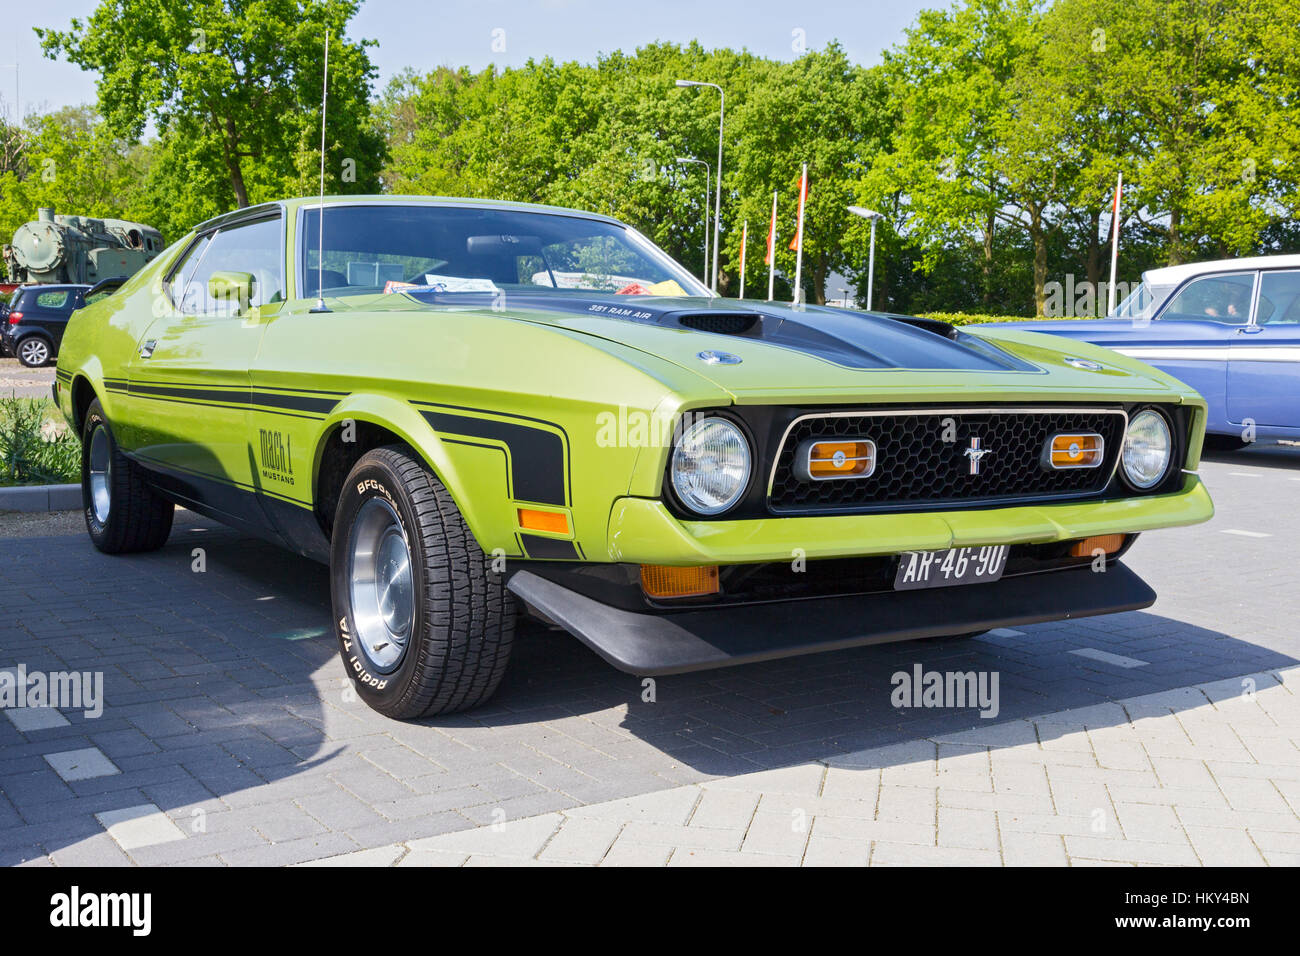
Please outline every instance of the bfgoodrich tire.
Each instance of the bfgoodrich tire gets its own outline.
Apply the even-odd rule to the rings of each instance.
[[[125,553],[155,550],[163,545],[169,536],[174,516],[174,506],[156,494],[148,484],[141,469],[120,451],[99,401],[95,399],[85,413],[82,438],[82,491],[86,526],[94,546],[105,553]]]
[[[502,575],[494,573],[445,487],[409,448],[387,445],[364,454],[353,468],[341,492],[332,533],[331,578],[334,615],[344,665],[360,697],[375,710],[399,720],[450,713],[475,707],[493,696],[509,661],[517,612]]]

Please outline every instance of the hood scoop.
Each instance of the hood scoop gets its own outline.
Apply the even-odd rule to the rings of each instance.
[[[921,317],[889,313],[880,313],[888,319],[906,324],[935,334],[951,340],[956,340],[958,336],[956,327],[940,320]]]
[[[675,317],[681,326],[703,332],[728,335],[743,335],[750,332],[760,323],[762,316],[757,313],[722,311],[679,314]]]

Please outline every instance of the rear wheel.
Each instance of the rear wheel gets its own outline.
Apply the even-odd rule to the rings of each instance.
[[[332,534],[331,577],[334,614],[344,665],[358,692],[368,705],[389,717],[408,719],[469,709],[489,699],[499,684],[509,660],[517,613],[502,576],[490,571],[488,558],[478,546],[446,488],[408,448],[390,445],[367,452],[354,466],[340,495]]]
[[[84,416],[82,451],[82,493],[87,530],[95,546],[105,553],[123,553],[155,550],[164,544],[170,532],[174,515],[174,506],[156,494],[148,484],[141,468],[120,452],[100,403],[97,399],[92,401]]]
[[[16,354],[20,362],[25,366],[34,368],[46,365],[50,360],[52,353],[51,343],[42,336],[33,334],[22,339],[16,346]]]

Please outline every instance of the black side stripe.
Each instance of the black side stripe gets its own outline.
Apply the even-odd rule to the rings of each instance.
[[[549,538],[524,533],[521,538],[529,558],[540,559],[561,559],[574,560],[578,558],[578,552],[573,541]]]
[[[561,506],[568,506],[566,481],[567,469],[565,442],[560,435],[538,427],[446,412],[421,409],[420,413],[436,432],[468,436],[503,442],[510,450],[511,482],[515,499]]]
[[[265,408],[322,414],[327,414],[335,408],[344,393],[332,393],[340,397],[326,397],[280,394],[263,390],[197,387],[141,383],[104,379],[105,387],[110,391],[148,398],[169,399],[198,404],[204,402],[234,407],[260,406]]]

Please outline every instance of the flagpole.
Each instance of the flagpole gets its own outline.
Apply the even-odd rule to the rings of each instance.
[[[1115,308],[1116,292],[1117,259],[1118,253],[1120,222],[1119,216],[1122,188],[1122,171],[1118,175],[1113,207],[1112,226],[1112,251],[1110,277],[1107,305],[1107,315],[1113,313]]]
[[[747,241],[747,219],[743,221],[740,257],[740,272],[739,295],[740,300],[744,298],[745,268]]]
[[[774,297],[774,286],[777,210],[777,199],[778,193],[774,190],[772,213],[769,230],[768,244],[769,278],[767,301],[772,301]]]
[[[804,209],[807,191],[807,166],[805,162],[802,166],[801,176],[797,231],[796,236],[796,265],[795,284],[793,296],[793,303],[801,303],[803,299],[803,292],[801,283],[802,244],[804,221]]]

